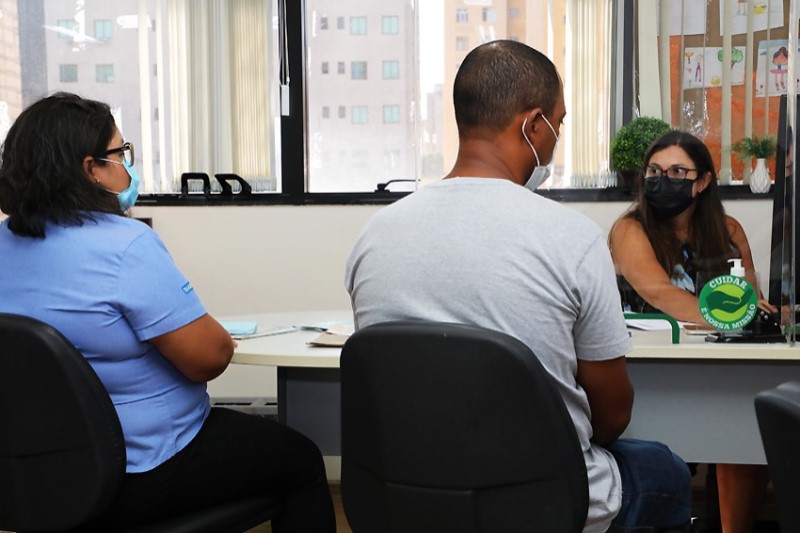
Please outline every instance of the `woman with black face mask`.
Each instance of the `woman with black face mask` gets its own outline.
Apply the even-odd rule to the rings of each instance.
[[[729,258],[741,258],[748,282],[757,287],[753,259],[745,232],[739,222],[726,214],[718,193],[717,178],[711,155],[703,142],[689,133],[674,130],[665,134],[652,143],[644,157],[645,165],[640,177],[638,198],[633,206],[616,221],[610,232],[609,243],[616,270],[624,310],[635,312],[659,312],[668,314],[678,320],[703,324],[697,297],[704,283],[716,276],[730,272]],[[723,533],[751,532],[755,514],[769,479],[767,467],[754,465],[720,465],[716,465],[721,523]],[[759,307],[774,313],[777,309],[759,296]]]

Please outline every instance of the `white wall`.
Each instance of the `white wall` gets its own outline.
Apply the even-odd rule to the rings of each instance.
[[[349,308],[349,299],[343,285],[345,259],[364,224],[382,206],[258,206],[254,207],[136,207],[134,216],[152,218],[155,231],[161,236],[180,269],[192,283],[210,313],[216,316],[264,312]],[[743,224],[750,241],[757,271],[768,277],[771,230],[771,200],[766,200],[728,201],[725,208]],[[208,387],[212,396],[275,396],[275,374],[272,369],[232,364],[229,369]],[[621,202],[603,203],[572,203],[564,204],[589,216],[607,233],[613,222],[630,204]]]

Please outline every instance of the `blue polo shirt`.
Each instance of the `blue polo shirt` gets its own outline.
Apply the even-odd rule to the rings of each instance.
[[[31,316],[52,325],[68,338],[87,359],[109,392],[121,421],[127,452],[127,473],[150,471],[183,449],[198,432],[211,408],[204,383],[195,383],[185,377],[146,340],[175,330],[207,314],[194,290],[178,269],[159,237],[145,224],[129,218],[97,213],[94,220],[79,226],[47,225],[45,239],[15,236],[8,228],[8,219],[0,223],[0,311]]]

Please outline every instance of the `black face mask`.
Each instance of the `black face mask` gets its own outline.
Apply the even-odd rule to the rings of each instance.
[[[645,178],[644,189],[644,194],[647,199],[649,204],[658,218],[667,219],[671,218],[685,211],[692,203],[694,199],[692,195],[693,180],[683,179],[672,179],[665,176],[654,176]]]

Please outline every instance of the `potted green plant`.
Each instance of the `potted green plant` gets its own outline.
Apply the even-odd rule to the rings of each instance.
[[[621,127],[619,131],[612,141],[610,151],[610,160],[613,170],[617,171],[619,178],[619,185],[626,193],[634,190],[637,176],[644,164],[643,158],[647,149],[654,140],[671,130],[671,126],[666,122],[660,119],[652,117],[638,117]]]
[[[761,137],[746,137],[731,146],[731,150],[739,156],[742,161],[746,161],[752,158],[756,158],[756,165],[751,174],[749,184],[752,192],[757,193],[763,193],[768,192],[771,185],[771,180],[768,167],[766,165],[766,160],[774,154],[777,146],[775,138],[768,135]]]

